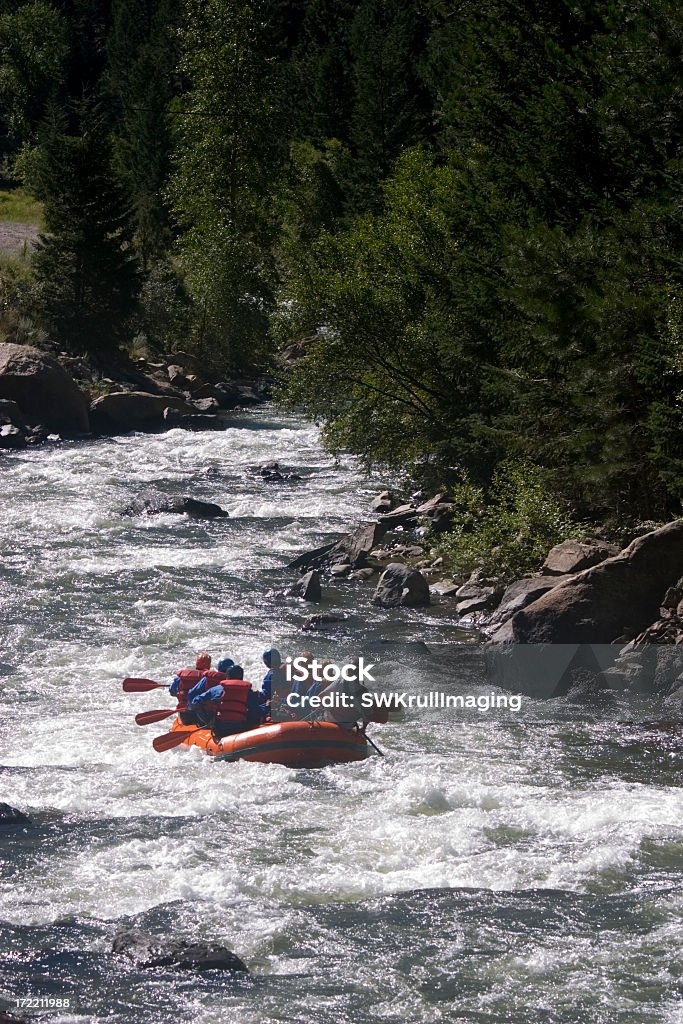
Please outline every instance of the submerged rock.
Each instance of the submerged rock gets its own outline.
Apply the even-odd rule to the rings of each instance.
[[[400,563],[391,563],[385,570],[380,578],[373,600],[375,604],[388,608],[401,606],[412,607],[430,605],[430,594],[428,582],[420,571]]]
[[[216,504],[186,497],[175,499],[165,499],[161,496],[141,499],[122,510],[121,514],[128,516],[168,514],[186,514],[193,517],[202,518],[229,518],[229,512]]]
[[[248,968],[240,958],[226,947],[218,944],[169,939],[152,935],[139,929],[132,929],[118,933],[114,938],[112,948],[114,953],[126,957],[139,968],[170,967],[196,971],[219,970],[243,973],[248,973]]]
[[[32,825],[31,819],[21,811],[6,803],[0,801],[0,828],[4,828],[23,827]]]
[[[345,621],[346,617],[344,614],[326,613],[320,613],[307,618],[302,626],[302,630],[313,630]]]

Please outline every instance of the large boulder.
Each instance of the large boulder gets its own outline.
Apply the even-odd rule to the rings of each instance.
[[[570,644],[574,643],[608,644],[626,632],[635,635],[657,617],[662,596],[670,585],[683,575],[683,520],[677,520],[636,539],[622,552],[570,578],[515,614],[511,621],[514,642],[525,644]]]
[[[103,395],[91,404],[90,417],[94,432],[106,434],[116,434],[134,430],[143,431],[163,429],[166,424],[164,413],[166,409],[170,408],[185,416],[196,416],[196,408],[183,400],[165,395],[155,395],[147,392],[129,391],[119,391]]]
[[[79,433],[88,432],[90,428],[87,400],[67,371],[51,356],[31,346],[0,342],[0,398],[9,399],[16,403],[24,416],[29,420],[43,424],[52,430]]]
[[[584,543],[572,540],[567,540],[553,547],[549,553],[541,570],[544,575],[550,575],[559,576],[577,573],[598,564],[607,558],[618,553],[618,547],[597,543]]]
[[[509,619],[518,611],[535,601],[545,593],[559,585],[566,580],[568,576],[560,577],[529,577],[520,579],[510,584],[503,594],[500,604],[493,613],[489,621],[489,625],[496,625]]]
[[[430,594],[428,582],[419,570],[410,567],[399,563],[391,563],[386,568],[379,580],[373,600],[375,604],[388,608],[402,606],[412,607],[429,605],[430,601]]]
[[[139,929],[130,929],[117,934],[113,941],[113,953],[124,956],[138,968],[176,967],[180,969],[201,971],[218,970],[242,973],[248,973],[248,968],[240,958],[226,947],[219,944],[170,939],[151,935]]]

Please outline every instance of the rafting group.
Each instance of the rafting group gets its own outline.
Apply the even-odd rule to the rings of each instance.
[[[143,692],[148,689],[165,688],[178,700],[175,710],[144,712],[135,717],[138,725],[149,724],[175,714],[176,718],[169,733],[154,740],[153,747],[160,752],[182,744],[201,747],[206,753],[223,760],[247,760],[281,764],[293,767],[315,767],[364,759],[369,753],[368,744],[380,754],[379,748],[365,735],[369,722],[386,723],[388,716],[386,709],[374,704],[370,693],[351,671],[326,685],[313,670],[308,676],[300,671],[298,680],[291,683],[283,667],[280,653],[273,647],[263,652],[263,661],[267,671],[259,690],[245,679],[242,667],[226,656],[219,659],[214,670],[211,656],[204,651],[196,657],[195,666],[178,670],[169,686],[149,680],[129,678],[122,683],[125,692]],[[297,658],[297,664],[316,663],[308,654]]]

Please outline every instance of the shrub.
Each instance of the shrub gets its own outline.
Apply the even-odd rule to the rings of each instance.
[[[466,479],[452,490],[452,499],[459,511],[459,521],[454,529],[439,541],[438,550],[455,574],[467,574],[479,568],[485,576],[506,580],[537,570],[550,548],[563,540],[581,537],[586,530],[574,522],[550,490],[543,472],[533,464],[515,461],[506,461],[498,466],[488,493]]]

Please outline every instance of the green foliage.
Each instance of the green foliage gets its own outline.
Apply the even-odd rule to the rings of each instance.
[[[471,193],[470,171],[457,165],[436,168],[424,150],[406,152],[385,192],[385,213],[380,217],[364,217],[350,231],[335,235],[323,232],[290,279],[276,328],[285,336],[304,335],[318,328],[317,340],[289,376],[285,399],[293,406],[301,405],[325,424],[325,439],[335,449],[347,447],[361,454],[366,461],[426,471],[430,464],[465,467],[477,474],[494,457],[487,431],[487,379],[493,354],[485,328],[489,297],[485,280],[480,280],[478,291],[464,292],[462,284],[479,269],[482,252],[481,230],[462,216],[465,197]]]
[[[171,243],[170,219],[163,195],[170,171],[171,134],[168,113],[177,88],[176,67],[179,56],[178,33],[182,0],[114,0],[112,7],[112,25],[107,42],[107,66],[104,83],[115,114],[113,141],[114,168],[130,200],[135,248],[144,269],[150,267],[167,253]]]
[[[43,340],[44,336],[30,314],[33,282],[29,262],[25,255],[15,256],[0,254],[0,339],[20,343],[36,344]]]
[[[108,140],[96,111],[85,105],[80,110],[81,134],[72,135],[65,132],[65,119],[57,115],[45,130],[34,167],[34,186],[44,202],[45,232],[40,236],[33,258],[36,304],[43,322],[53,336],[68,348],[99,353],[110,351],[124,339],[134,307],[138,286],[137,268],[130,247],[125,208],[119,191],[111,173]]]
[[[37,225],[41,226],[43,212],[41,204],[22,187],[0,190],[0,221]]]
[[[188,0],[181,67],[191,86],[175,110],[175,170],[170,189],[173,209],[184,232],[179,241],[179,258],[187,289],[196,307],[195,340],[200,352],[209,349],[226,363],[257,362],[269,334],[267,315],[273,300],[273,244],[278,232],[271,208],[273,181],[284,158],[283,139],[278,123],[277,42],[270,37],[269,20],[273,5],[264,0],[249,4],[233,4],[223,0]]]
[[[537,467],[529,463],[506,461],[498,466],[488,492],[466,480],[453,488],[451,498],[456,507],[457,527],[439,539],[437,550],[453,573],[464,576],[479,568],[484,576],[505,581],[538,569],[551,547],[567,539],[580,539],[584,532],[580,526],[574,523],[564,507],[552,494],[547,476]]]
[[[0,10],[0,158],[14,158],[24,142],[34,135],[50,100],[55,97],[63,79],[68,52],[68,31],[66,19],[54,6],[41,0],[20,5],[16,10]]]
[[[152,348],[158,351],[171,352],[178,348],[186,347],[192,324],[192,313],[189,299],[175,270],[167,261],[159,261],[148,269],[139,297],[137,320],[141,331],[137,338],[138,343],[144,339]]]

